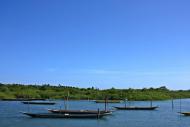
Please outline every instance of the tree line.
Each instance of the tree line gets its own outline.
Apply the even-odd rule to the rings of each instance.
[[[111,100],[121,100],[125,99],[132,100],[164,100],[171,99],[186,98],[190,98],[190,90],[170,90],[164,86],[162,86],[158,88],[152,88],[134,89],[130,88],[126,89],[119,89],[113,88],[101,90],[97,88],[92,87],[88,88],[81,88],[62,85],[58,84],[60,85],[55,86],[48,84],[38,85],[34,85],[14,84],[6,84],[0,83],[0,99],[18,99],[22,98],[25,99],[65,99],[69,94],[69,99],[76,100],[84,100],[88,99],[93,100],[101,100],[105,98],[106,97]]]

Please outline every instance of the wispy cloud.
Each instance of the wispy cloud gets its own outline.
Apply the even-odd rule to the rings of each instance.
[[[56,70],[56,68],[47,68],[46,71],[49,72],[55,72]]]
[[[109,70],[95,69],[90,69],[88,70],[84,70],[84,72],[96,74],[115,74],[128,73],[124,71],[119,71]]]
[[[81,72],[92,74],[107,74],[105,75],[110,74],[116,75],[120,74],[127,75],[125,74],[130,75],[177,75],[181,74],[190,75],[190,72],[182,71],[127,71],[115,70],[111,70],[95,69],[86,69],[88,70],[84,70]]]

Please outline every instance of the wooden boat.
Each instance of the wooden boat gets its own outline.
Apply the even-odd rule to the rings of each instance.
[[[135,106],[131,106],[121,107],[114,106],[114,108],[121,110],[154,110],[158,108],[158,106],[154,106],[146,107],[145,106],[143,107],[139,106],[141,107],[137,106],[139,107]]]
[[[24,101],[21,103],[26,104],[30,104],[43,105],[53,105],[57,103],[54,102],[50,102],[40,101],[42,102],[36,101]]]
[[[22,112],[23,114],[31,117],[38,118],[82,118],[80,119],[84,118],[82,119],[86,118],[90,118],[88,119],[93,118],[98,118],[96,119],[101,118],[105,115],[103,114],[62,114],[48,113],[34,113]]]
[[[190,116],[190,112],[178,112],[181,114],[186,116]]]
[[[95,110],[58,110],[48,109],[48,111],[54,113],[69,114],[97,114],[99,111],[100,114],[104,114],[107,115],[112,114],[112,111],[108,111],[102,110],[101,111]]]
[[[106,100],[106,103],[121,103],[123,101],[119,100]],[[105,100],[95,100],[96,103],[105,103]]]
[[[150,106],[127,106],[127,102],[126,104],[127,99],[124,99],[125,105],[121,107],[117,106],[115,106],[113,107],[119,110],[154,110],[158,108],[158,106],[152,106],[152,99],[150,102]]]
[[[66,99],[64,101],[65,109],[64,110],[60,109],[48,109],[48,111],[52,113],[67,114],[99,114],[97,113],[107,115],[112,114],[112,112],[113,111],[107,110],[107,103],[106,105],[107,100],[105,97],[105,102],[104,100],[105,104],[105,110],[98,110],[100,109],[96,110],[68,110],[68,100],[69,92],[68,95]]]

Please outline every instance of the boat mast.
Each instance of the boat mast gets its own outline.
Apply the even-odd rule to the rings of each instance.
[[[107,111],[107,96],[105,96],[105,111]]]
[[[67,110],[66,101],[66,97],[64,97],[64,104],[65,110]]]
[[[127,99],[124,100],[125,105],[125,109],[127,107],[126,104]]]
[[[29,101],[28,101],[28,112],[30,112],[30,106]],[[29,100],[29,96],[28,94],[28,100]]]
[[[181,112],[181,96],[180,98],[180,114]]]
[[[172,97],[172,109],[174,109],[174,101]]]
[[[69,96],[69,92],[68,90],[67,102],[67,108],[68,110],[68,106]]]

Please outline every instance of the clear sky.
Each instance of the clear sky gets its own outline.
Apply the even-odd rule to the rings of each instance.
[[[100,88],[129,88],[158,87],[164,85],[171,89],[190,89],[190,0],[0,0],[0,82],[5,83],[12,83],[39,84],[48,83],[56,85],[61,84],[83,87],[89,87],[94,86]]]

